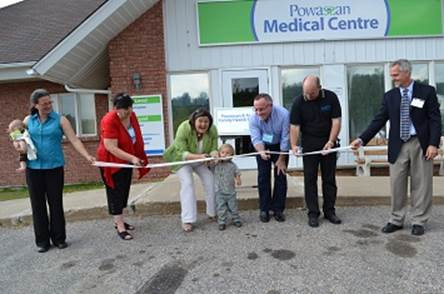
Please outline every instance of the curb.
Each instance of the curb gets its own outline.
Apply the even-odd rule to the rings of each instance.
[[[141,217],[156,215],[167,215],[180,214],[180,201],[172,202],[147,202],[134,204],[128,208],[129,215]],[[390,196],[338,196],[336,203],[336,207],[371,206],[386,206],[390,205]],[[82,209],[70,209],[65,211],[65,217],[67,222],[73,222],[109,218],[108,209],[105,205],[104,207],[98,207]],[[0,219],[0,227],[7,228],[21,228],[32,224],[32,216],[29,211],[29,214],[24,213],[19,215],[15,215],[8,218]],[[239,210],[258,210],[258,198],[249,198],[247,199],[238,199]],[[299,209],[304,208],[304,198],[300,196],[298,197],[287,197],[286,205],[286,209]],[[433,196],[433,205],[444,205],[444,196]],[[205,202],[202,200],[197,200],[198,213],[205,213]]]

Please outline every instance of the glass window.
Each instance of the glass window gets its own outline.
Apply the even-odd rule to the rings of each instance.
[[[384,92],[384,65],[360,65],[358,66],[351,66],[347,68],[348,91],[349,103],[349,137],[350,141],[354,139],[363,132],[379,109]],[[385,127],[378,133],[377,137],[386,138]]]
[[[208,75],[205,73],[201,73],[197,74],[176,74],[170,76],[172,112],[174,135],[179,124],[188,118],[191,113],[198,108],[205,108],[209,110],[209,86]]]
[[[256,77],[252,78],[233,78],[232,81],[233,106],[234,107],[241,107],[252,106],[255,98],[259,92],[259,78]]]
[[[77,125],[76,122],[75,100],[75,94],[70,93],[68,94],[59,94],[58,101],[59,113],[67,118],[70,122],[76,132],[77,133],[78,133],[75,127]]]
[[[289,69],[281,69],[282,92],[283,102],[284,107],[290,110],[293,102],[294,98],[302,94],[302,82],[304,78],[308,75],[314,75],[319,76],[319,68],[293,68]]]
[[[254,99],[259,93],[259,85],[260,81],[258,77],[244,77],[240,78],[231,78],[231,85],[232,101],[233,107],[250,107],[254,104]],[[243,154],[248,153],[256,151],[255,150],[251,142],[250,136],[238,136],[235,139],[235,154]]]
[[[436,89],[438,98],[440,105],[440,109],[442,118],[444,118],[444,63],[436,63],[435,66],[435,73]],[[442,135],[444,135],[444,119],[441,120],[442,128]]]
[[[419,82],[426,84],[429,84],[429,79],[428,64],[424,64],[414,63],[412,65],[412,79]]]
[[[79,100],[79,110],[80,132],[82,134],[96,134],[96,123],[95,102],[95,98],[94,94],[81,94]]]
[[[63,115],[69,120],[76,134],[79,134],[83,136],[95,135],[97,134],[96,125],[96,121],[95,98],[94,94],[63,93],[58,94],[52,94],[51,96],[54,102],[54,110]]]

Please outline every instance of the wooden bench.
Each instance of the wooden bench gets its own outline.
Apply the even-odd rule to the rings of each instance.
[[[388,162],[387,153],[388,149],[387,145],[374,145],[370,146],[361,147],[356,151],[354,153],[356,157],[355,161],[356,163],[356,176],[371,176],[371,166],[387,166]],[[434,164],[439,163],[439,175],[442,176],[444,175],[444,135],[441,138],[440,146],[438,150],[438,155],[434,159]]]
[[[371,176],[371,166],[388,166],[387,151],[387,145],[377,145],[375,146],[369,146],[361,147],[356,151],[354,153],[356,157],[355,161],[356,163],[356,176]]]

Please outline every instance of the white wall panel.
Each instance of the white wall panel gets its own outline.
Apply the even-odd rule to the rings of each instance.
[[[234,45],[207,47],[199,48],[196,23],[196,0],[165,0],[165,15],[167,62],[167,71],[206,70],[210,69],[286,65],[309,65],[313,64],[358,63],[386,62],[399,58],[407,58],[413,60],[430,60],[435,59],[444,60],[444,38],[439,37],[429,38],[421,38],[373,40],[327,41],[283,43],[269,44]]]

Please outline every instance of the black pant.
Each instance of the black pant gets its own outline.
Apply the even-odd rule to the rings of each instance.
[[[112,175],[114,183],[114,188],[109,187],[106,183],[104,177],[104,172],[102,168],[100,168],[101,175],[104,182],[105,183],[109,214],[114,215],[121,215],[123,212],[123,210],[127,205],[132,177],[132,168],[122,168],[118,171]]]
[[[277,167],[274,167],[274,185],[273,194],[271,191],[271,171],[272,163],[276,163],[279,157],[279,154],[270,154],[270,160],[263,160],[260,155],[256,156],[258,171],[258,176],[257,180],[258,184],[259,200],[260,211],[270,212],[269,210],[276,212],[283,212],[285,208],[285,204],[287,193],[287,179],[286,174],[281,173],[277,175]],[[266,149],[272,151],[280,151],[280,144],[274,145],[265,145]],[[286,163],[288,166],[288,156],[286,156]]]
[[[26,179],[30,196],[35,237],[36,246],[50,246],[50,238],[52,243],[56,245],[65,242],[66,238],[65,219],[64,214],[63,201],[64,171],[63,166],[55,169],[33,169],[27,168],[26,173]],[[48,215],[46,202],[48,202],[49,210],[49,219]]]
[[[335,177],[337,154],[335,153],[331,153],[325,156],[321,155],[311,155],[303,157],[305,199],[308,210],[308,216],[313,215],[318,217],[320,214],[318,202],[318,194],[317,183],[318,169],[320,164],[321,170],[323,202],[323,209],[324,215],[335,214],[335,204],[337,193],[337,189]]]

